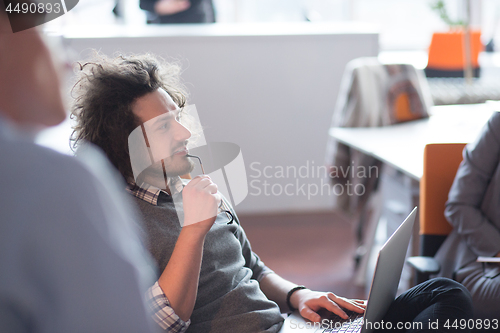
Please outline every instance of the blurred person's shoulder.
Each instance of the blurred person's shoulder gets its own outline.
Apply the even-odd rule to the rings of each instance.
[[[36,144],[32,141],[21,136],[17,136],[15,132],[5,134],[5,129],[0,135],[0,204],[0,214],[3,220],[29,225],[34,220],[56,226],[62,222],[69,224],[80,223],[84,220],[101,220],[106,213],[99,197],[99,182],[89,167],[73,156],[63,154]]]
[[[10,139],[0,140],[0,150],[2,157],[0,161],[0,182],[4,185],[0,187],[0,191],[4,192],[7,188],[14,187],[28,191],[27,195],[34,192],[40,191],[44,191],[46,195],[54,194],[59,190],[66,188],[84,184],[86,180],[92,179],[92,175],[84,165],[73,156],[66,155],[36,144],[27,140]]]
[[[143,258],[144,256],[141,246],[142,236],[135,208],[125,192],[125,183],[103,154],[94,146],[87,144],[77,151],[77,156],[66,155],[27,140],[6,138],[0,130],[0,221],[4,222],[0,227],[4,231],[24,230],[23,233],[34,227],[44,226],[44,233],[56,230],[66,230],[66,236],[78,237],[79,231],[92,229],[98,231],[101,237],[112,243],[112,247],[124,257],[129,259],[124,248],[134,243]]]
[[[493,128],[494,129],[498,132],[500,132],[500,111],[495,111],[490,118],[489,122],[490,122]]]

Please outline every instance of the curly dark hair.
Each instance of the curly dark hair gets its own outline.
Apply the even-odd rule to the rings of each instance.
[[[139,119],[133,114],[132,107],[135,100],[160,88],[164,89],[181,109],[186,103],[187,93],[180,81],[180,67],[175,63],[166,63],[149,54],[111,58],[95,53],[92,60],[83,64],[79,63],[78,80],[71,91],[74,101],[71,110],[71,118],[76,120],[76,125],[71,136],[72,147],[76,149],[82,140],[93,143],[102,149],[127,182],[134,179],[128,149],[128,136],[140,123]]]

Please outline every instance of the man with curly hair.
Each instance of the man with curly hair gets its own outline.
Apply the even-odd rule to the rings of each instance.
[[[188,157],[187,143],[192,133],[182,123],[182,109],[186,103],[186,94],[180,83],[178,66],[161,63],[150,55],[112,58],[101,56],[82,65],[78,81],[73,90],[75,102],[71,111],[77,122],[73,138],[76,147],[83,141],[89,141],[102,148],[128,184],[127,190],[134,198],[142,213],[145,230],[149,238],[148,246],[159,267],[158,281],[147,291],[154,319],[163,328],[172,332],[278,332],[283,324],[282,312],[298,309],[302,316],[312,321],[320,321],[319,309],[325,309],[347,319],[346,310],[362,313],[365,307],[364,301],[347,299],[328,292],[312,291],[282,278],[267,267],[252,250],[244,231],[238,223],[224,224],[224,214],[216,214],[222,199],[216,186],[208,176],[198,176],[184,185],[178,177],[192,171],[192,163]],[[470,297],[463,287],[450,280],[438,279],[419,286],[400,296],[393,304],[387,318],[391,320],[403,319],[427,322],[436,318],[471,318]],[[161,145],[166,156],[144,170],[140,175],[135,174],[130,158],[129,137],[134,130],[147,134],[147,128],[153,128],[162,135]],[[149,134],[145,139],[144,147],[153,155],[153,143]],[[174,197],[181,195],[182,207],[175,207]],[[183,221],[179,218],[178,210],[182,211]],[[237,222],[237,216],[230,207],[232,214]]]

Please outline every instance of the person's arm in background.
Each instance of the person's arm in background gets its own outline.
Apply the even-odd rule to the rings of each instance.
[[[140,8],[147,11],[155,13],[159,15],[171,15],[187,10],[191,5],[190,0],[140,0]]]
[[[488,122],[479,138],[474,143],[467,145],[464,151],[464,160],[460,166],[449,194],[449,198],[446,205],[445,214],[448,220],[464,239],[471,250],[478,256],[498,256],[500,251],[500,230],[481,212],[484,197],[500,162],[500,113],[495,112]]]

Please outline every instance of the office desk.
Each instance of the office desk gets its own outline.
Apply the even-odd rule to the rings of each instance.
[[[419,205],[419,182],[423,172],[423,154],[426,143],[470,143],[477,137],[494,110],[500,110],[497,103],[439,106],[432,107],[429,118],[390,126],[366,128],[330,128],[329,135],[350,147],[381,160],[385,164],[380,175],[381,179],[381,207],[369,223],[365,235],[364,243],[368,250],[367,254],[362,258],[356,279],[357,284],[365,284],[371,280],[370,256],[376,252],[375,231],[379,221],[383,221],[387,228],[383,238],[391,234],[403,220],[413,207]],[[418,237],[413,237],[412,245],[410,249],[412,254],[418,254]],[[418,235],[418,223],[416,223],[414,236]]]
[[[419,181],[423,171],[423,153],[425,145],[431,143],[469,143],[477,137],[482,127],[490,117],[495,107],[493,103],[480,104],[435,106],[431,110],[431,117],[424,119],[383,127],[359,128],[344,128],[336,127],[330,129],[329,135],[351,147],[374,157],[402,172],[413,179]]]

